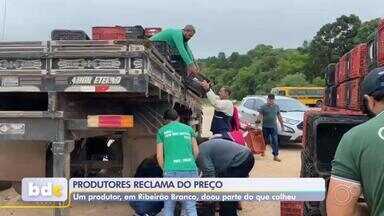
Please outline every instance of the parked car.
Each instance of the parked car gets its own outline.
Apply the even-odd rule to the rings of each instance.
[[[283,96],[276,96],[275,99],[276,103],[280,108],[281,114],[283,118],[284,124],[284,130],[282,130],[278,122],[278,134],[280,143],[295,142],[301,142],[303,131],[303,126],[304,112],[309,109],[309,108],[302,103],[296,99]],[[254,125],[257,117],[260,113],[258,111],[261,106],[267,102],[267,96],[248,96],[243,99],[239,108],[240,121],[244,125]]]

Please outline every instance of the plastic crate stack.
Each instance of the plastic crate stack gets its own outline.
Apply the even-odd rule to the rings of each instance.
[[[360,112],[364,110],[363,100],[363,96],[361,93],[361,84],[366,74],[373,69],[379,67],[384,67],[384,20],[380,20],[379,25],[373,40],[367,43],[363,43],[356,46],[349,52],[342,56],[339,60],[337,64],[329,64],[324,71],[327,84],[325,95],[325,105],[324,109],[333,108],[341,109]]]
[[[144,33],[147,38],[149,38],[158,33],[162,31],[162,28],[156,27],[148,27],[144,29]]]
[[[125,40],[127,39],[126,34],[126,30],[124,27],[118,26],[114,26],[116,27],[93,27],[92,30],[92,39],[95,40]]]
[[[129,39],[143,39],[145,38],[144,29],[141,25],[138,25],[134,26],[127,26],[123,27],[125,30],[126,38]]]
[[[369,42],[368,43],[368,52],[367,59],[368,69],[371,70],[378,67],[383,67],[384,65],[384,19],[380,20],[378,28],[375,35],[374,39]]]
[[[281,202],[280,204],[280,208],[281,216],[303,216],[304,212],[304,206],[303,202]]]
[[[89,36],[83,31],[81,30],[74,30],[60,29],[56,29],[51,32],[51,40],[90,40]]]
[[[162,30],[162,29],[158,27],[144,28],[140,25],[135,25],[137,26],[113,26],[93,27],[92,30],[92,39],[95,40],[117,40],[138,39],[142,39],[149,38]]]
[[[361,83],[364,77],[368,71],[366,58],[368,51],[367,44],[363,43],[358,45],[348,53],[341,57],[335,74],[336,76],[337,92],[336,107],[343,109],[355,110],[357,111],[362,110],[362,101],[363,101],[361,93]]]

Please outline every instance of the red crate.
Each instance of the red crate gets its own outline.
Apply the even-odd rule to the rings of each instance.
[[[116,27],[93,27],[92,30],[92,39],[95,40],[126,40],[126,33],[125,28],[118,26],[114,26]]]
[[[303,216],[304,214],[304,203],[302,202],[281,202],[280,205],[280,215],[283,216]]]
[[[348,87],[347,101],[348,107],[349,109],[358,111],[362,110],[362,105],[363,99],[361,93],[361,85],[362,79],[360,78],[358,79],[354,79],[348,82]]]
[[[337,96],[336,107],[344,109],[347,109],[348,107],[347,101],[348,85],[350,83],[345,82],[343,83],[341,83],[337,88]]]
[[[354,49],[351,50],[350,55],[350,65],[349,78],[351,79],[360,78],[364,77],[367,72],[367,62],[366,55],[367,57],[368,48],[366,43],[365,43],[357,45]]]
[[[382,19],[379,24],[377,36],[378,54],[378,66],[384,66],[384,19]]]
[[[348,75],[349,67],[349,53],[346,54],[340,58],[339,63],[338,70],[338,74],[336,74],[337,78],[338,84],[340,84],[344,82],[349,79]]]
[[[145,28],[144,31],[146,33],[144,33],[146,37],[151,37],[156,34],[162,31],[162,28],[158,27],[147,27],[149,28]]]
[[[253,129],[246,132],[244,137],[246,144],[252,152],[252,153],[264,155],[264,153],[266,149],[266,142],[263,135],[262,130],[258,129]]]

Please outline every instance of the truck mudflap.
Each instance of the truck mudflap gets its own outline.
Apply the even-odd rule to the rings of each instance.
[[[45,176],[46,170],[46,154],[48,143],[57,139],[58,121],[64,115],[60,112],[53,113],[38,111],[0,111],[0,152],[2,152],[0,159],[0,179],[3,181],[19,181],[24,177],[41,177]]]
[[[0,179],[3,181],[19,181],[25,177],[45,177],[46,169],[46,154],[48,143],[43,141],[0,141],[0,152],[2,152],[0,159]]]

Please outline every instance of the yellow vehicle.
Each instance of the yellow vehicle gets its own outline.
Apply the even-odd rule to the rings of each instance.
[[[322,87],[276,87],[271,90],[272,94],[290,97],[297,99],[303,103],[308,106],[315,106],[320,107],[323,102],[324,92],[324,88]]]

